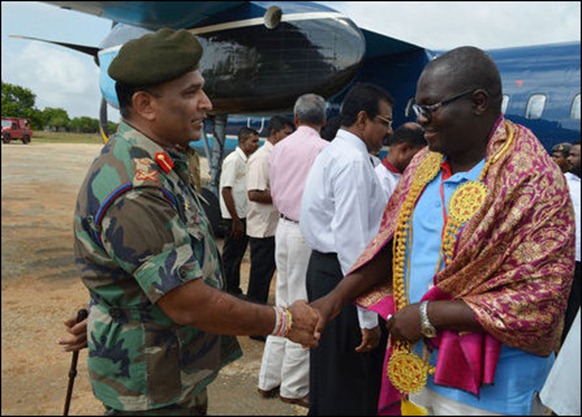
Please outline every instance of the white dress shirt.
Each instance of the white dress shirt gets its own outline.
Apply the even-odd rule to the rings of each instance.
[[[401,178],[402,174],[395,170],[391,170],[384,165],[384,163],[381,163],[375,167],[375,172],[379,180],[381,185],[386,193],[389,199],[396,187]]]
[[[575,258],[577,262],[581,262],[581,212],[580,208],[581,200],[581,181],[580,177],[572,173],[568,172],[565,175],[574,208],[575,215],[576,229],[576,253]]]
[[[249,200],[248,202],[247,221],[247,235],[254,238],[262,238],[274,236],[279,219],[279,213],[273,204],[261,203]],[[247,191],[270,191],[269,170],[269,159],[274,145],[267,140],[264,145],[249,157],[247,164]]]
[[[581,326],[579,309],[564,342],[559,351],[555,361],[540,393],[541,402],[559,416],[570,415],[580,415],[580,382],[581,377],[580,356],[580,345],[581,339],[580,330]]]
[[[387,202],[387,196],[379,182],[365,144],[361,139],[340,128],[335,139],[321,151],[313,164],[306,183],[301,206],[300,225],[301,231],[307,243],[312,249],[325,253],[337,253],[343,274],[345,275],[378,231],[383,211]],[[375,327],[370,320],[377,324],[377,316],[374,312],[358,309],[361,328]]]

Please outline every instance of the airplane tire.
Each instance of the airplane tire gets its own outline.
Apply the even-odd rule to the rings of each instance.
[[[215,238],[224,238],[224,229],[222,223],[222,219],[220,209],[219,200],[215,194],[211,190],[207,188],[203,188],[201,193],[202,197],[209,203],[202,201],[203,208],[212,228]]]

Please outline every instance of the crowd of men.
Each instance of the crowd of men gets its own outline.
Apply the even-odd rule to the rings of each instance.
[[[418,121],[392,129],[394,101],[390,93],[373,84],[356,83],[346,95],[328,143],[321,135],[326,124],[325,99],[317,94],[302,94],[295,103],[293,122],[277,115],[271,119],[266,143],[259,148],[259,132],[244,127],[239,133],[239,147],[224,160],[220,184],[221,214],[229,223],[221,251],[213,236],[188,165],[190,140],[198,140],[213,103],[204,91],[205,81],[198,66],[203,50],[197,38],[184,30],[163,29],[124,44],[108,70],[115,82],[123,120],[118,131],[91,166],[79,193],[75,217],[75,252],[90,298],[89,319],[81,323],[65,322],[71,336],[60,340],[66,351],[89,347],[89,371],[94,393],[109,414],[207,414],[207,389],[222,367],[242,356],[236,335],[265,341],[257,393],[308,408],[310,415],[359,415],[420,413],[470,415],[491,413],[528,415],[543,412],[544,405],[560,411],[560,384],[554,386],[551,401],[541,402],[538,395],[550,373],[560,364],[561,345],[566,343],[580,304],[580,143],[559,145],[549,154],[530,130],[503,118],[501,80],[495,61],[477,47],[459,47],[431,61],[419,77],[414,108]],[[241,263],[250,240],[251,270],[246,295],[240,287]],[[386,140],[391,150],[383,161],[374,158]],[[276,271],[274,305],[269,305],[269,290]]]

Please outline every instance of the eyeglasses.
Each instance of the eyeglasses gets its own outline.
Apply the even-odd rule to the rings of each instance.
[[[382,124],[383,125],[387,128],[391,128],[392,126],[393,121],[392,119],[385,116],[378,115],[375,117],[379,118]]]
[[[473,93],[477,90],[469,90],[449,98],[437,103],[429,105],[425,105],[413,104],[412,107],[417,117],[422,116],[426,117],[430,117],[433,112],[446,105],[458,99]]]

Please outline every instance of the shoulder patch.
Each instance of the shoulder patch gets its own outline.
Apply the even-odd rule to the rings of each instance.
[[[151,166],[155,164],[154,161],[148,158],[133,159],[135,166],[135,172],[133,180],[134,185],[137,186],[144,185],[144,183],[159,183],[158,173],[159,172],[156,167]]]

